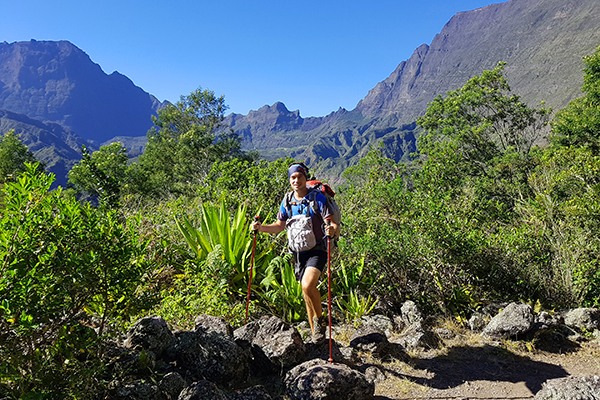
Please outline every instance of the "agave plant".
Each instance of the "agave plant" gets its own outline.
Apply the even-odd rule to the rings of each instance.
[[[378,299],[372,299],[370,294],[367,298],[358,294],[357,294],[355,290],[351,290],[348,295],[348,299],[341,298],[336,300],[339,307],[345,312],[347,321],[351,322],[369,314],[378,303]]]
[[[185,238],[196,257],[197,261],[202,262],[219,246],[222,257],[231,267],[233,271],[230,282],[239,289],[245,287],[241,283],[248,274],[250,267],[253,239],[253,234],[249,227],[251,221],[246,218],[246,205],[239,205],[231,220],[223,200],[219,206],[213,206],[206,203],[202,205],[202,214],[199,228],[195,228],[187,217],[175,218],[176,225]],[[255,265],[262,269],[272,258],[272,245],[255,254]]]
[[[259,293],[266,302],[268,306],[273,307],[272,312],[277,315],[281,315],[286,321],[293,322],[299,321],[306,318],[306,311],[303,300],[303,296],[301,284],[296,280],[290,254],[286,254],[288,255],[275,257],[268,265],[265,278],[261,282],[261,287],[264,289]]]

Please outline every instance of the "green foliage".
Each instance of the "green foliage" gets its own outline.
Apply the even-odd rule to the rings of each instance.
[[[151,302],[138,290],[147,267],[144,257],[145,246],[115,211],[100,211],[62,195],[61,190],[49,191],[53,178],[41,172],[37,165],[26,164],[26,171],[14,181],[4,186],[5,206],[0,221],[0,317],[3,336],[8,337],[7,342],[0,350],[0,384],[18,397],[30,392],[43,393],[67,393],[75,375],[72,369],[79,365],[85,369],[86,355],[95,348],[95,334],[87,334],[87,329],[80,323],[91,314],[97,316],[99,325],[98,335],[102,338],[105,326],[116,318],[127,318]],[[84,357],[73,360],[76,355]],[[81,335],[70,332],[81,331]]]
[[[600,154],[600,47],[598,47],[593,55],[584,57],[584,82],[582,90],[585,93],[583,97],[571,101],[567,107],[559,112],[553,122],[553,134],[552,139],[553,143],[559,146],[586,146],[596,155]]]
[[[590,148],[568,147],[549,151],[543,155],[540,166],[530,177],[530,182],[534,190],[534,195],[518,209],[531,228],[532,233],[540,237],[547,243],[552,269],[550,276],[555,287],[560,287],[572,297],[564,299],[563,302],[574,304],[597,305],[600,291],[600,264],[597,256],[600,246],[600,159]]]
[[[519,96],[510,94],[510,88],[503,74],[504,63],[500,63],[493,71],[484,71],[482,75],[471,78],[463,88],[448,93],[446,97],[438,96],[430,105],[426,114],[417,121],[428,132],[419,138],[419,149],[422,153],[424,165],[418,176],[419,183],[432,191],[445,192],[470,206],[482,223],[500,221],[507,223],[516,200],[531,195],[527,182],[527,175],[535,166],[535,161],[531,156],[532,145],[542,139],[550,110],[542,108],[533,110],[519,100]]]
[[[265,301],[265,305],[272,314],[277,315],[290,322],[296,322],[306,318],[306,310],[304,302],[301,283],[297,281],[295,277],[292,257],[291,253],[286,255],[273,258],[266,270],[266,275],[260,283],[261,287],[260,295]]]
[[[101,147],[99,151],[93,152],[90,157],[89,151],[84,145],[82,148],[82,159],[78,164],[74,165],[72,169],[69,173],[69,182],[73,185],[80,191],[84,191],[92,195],[98,197],[101,204],[110,208],[116,208],[120,200],[121,190],[125,183],[128,158],[126,150],[118,141]]]
[[[19,172],[22,172],[26,170],[25,163],[27,162],[35,164],[36,160],[33,154],[19,139],[14,130],[10,130],[2,137],[0,137],[0,184],[2,184],[13,179]]]
[[[225,201],[229,209],[237,202],[243,199],[249,210],[277,210],[285,193],[290,190],[287,170],[294,160],[290,158],[284,158],[271,162],[263,160],[256,161],[238,158],[232,160],[215,163],[205,181],[205,185],[200,196],[208,201]]]
[[[333,270],[332,287],[334,292],[347,293],[359,287],[366,287],[367,291],[373,283],[371,279],[368,279],[365,269],[365,257],[362,257],[358,262],[354,263],[350,259],[346,262],[343,260],[339,260],[339,266]],[[350,262],[351,266],[347,266]]]
[[[425,115],[417,120],[418,124],[427,130],[427,134],[419,138],[419,151],[433,156],[440,147],[448,143],[455,143],[462,159],[466,162],[465,171],[470,174],[478,174],[485,172],[487,164],[494,158],[506,152],[514,152],[520,155],[527,155],[535,141],[541,138],[542,132],[541,128],[546,124],[550,109],[532,109],[520,101],[519,95],[510,95],[510,88],[503,74],[504,63],[500,63],[493,71],[483,71],[482,76],[474,76],[460,89],[446,93],[446,97],[438,96],[430,104]]]
[[[347,299],[343,298],[337,298],[336,301],[340,309],[345,313],[347,322],[351,322],[357,320],[364,316],[368,315],[378,303],[378,299],[372,299],[370,294],[366,297],[358,295],[355,290],[350,290],[347,295]]]
[[[183,329],[194,329],[194,319],[199,315],[205,314],[223,317],[234,326],[243,324],[245,312],[245,305],[240,302],[232,304],[232,298],[228,296],[229,290],[228,281],[220,277],[220,269],[223,260],[220,253],[221,247],[216,247],[214,256],[210,256],[198,266],[191,261],[185,269],[184,273],[175,276],[172,285],[164,289],[161,295],[161,304],[152,310],[152,314],[160,315],[171,323]]]
[[[249,227],[251,222],[246,216],[246,205],[239,205],[231,221],[224,202],[218,207],[214,207],[207,203],[202,205],[202,214],[199,228],[195,228],[185,216],[176,220],[176,224],[194,253],[197,261],[202,262],[219,246],[222,253],[222,258],[226,263],[220,267],[220,275],[228,280],[232,289],[241,290],[248,286],[244,284],[244,280],[249,276],[253,239],[253,234]],[[260,273],[260,269],[265,267],[273,256],[271,250],[273,246],[267,246],[266,248],[255,252],[255,273]]]
[[[148,141],[145,151],[139,158],[139,164],[131,168],[133,191],[158,197],[167,197],[173,195],[188,195],[200,186],[209,172],[214,162],[245,156],[241,149],[241,138],[230,130],[221,130],[226,108],[223,96],[217,97],[212,91],[199,88],[188,95],[183,97],[175,104],[169,104],[158,111],[158,116],[152,118],[155,125],[148,133]]]
[[[418,123],[428,131],[418,140],[422,155],[417,165],[400,166],[374,150],[355,167],[349,168],[345,175],[351,183],[341,191],[346,221],[345,231],[351,239],[342,248],[353,256],[364,255],[366,265],[377,272],[377,279],[373,289],[386,303],[399,306],[407,297],[417,301],[423,306],[463,316],[480,296],[502,294],[507,298],[527,298],[540,296],[539,289],[527,274],[522,274],[523,265],[509,253],[505,253],[501,227],[517,222],[516,205],[532,193],[527,177],[540,161],[531,151],[533,143],[541,137],[549,111],[530,109],[514,96],[502,74],[503,63],[494,70],[473,78],[462,88],[435,99]],[[541,271],[547,265],[541,262],[534,266]]]
[[[371,292],[376,283],[375,278],[376,271],[365,268],[365,257],[360,258],[344,260],[340,258],[334,261],[335,268],[332,268],[332,292],[335,296],[336,302],[341,310],[345,313],[346,319],[350,322],[370,313],[378,302],[379,298],[372,298]],[[385,279],[382,275],[378,279]]]

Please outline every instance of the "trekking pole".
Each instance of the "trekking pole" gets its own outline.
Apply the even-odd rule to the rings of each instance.
[[[333,362],[332,355],[332,326],[331,303],[331,275],[330,258],[331,254],[330,247],[331,238],[328,234],[327,239],[327,249],[328,271],[328,309],[329,331],[329,357],[328,362],[331,363]],[[331,222],[329,219],[327,222],[327,226],[330,226]]]
[[[257,230],[254,230],[253,235],[253,243],[251,261],[250,273],[248,289],[247,293],[247,297],[246,312],[244,326],[247,322],[250,296],[252,280],[254,262],[255,252],[256,240],[257,234]],[[258,222],[260,217],[259,216],[255,216],[254,218],[255,222]]]

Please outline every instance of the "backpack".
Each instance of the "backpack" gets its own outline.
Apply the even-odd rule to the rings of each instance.
[[[318,217],[322,220],[321,214],[319,210],[316,198],[317,193],[321,193],[325,196],[327,205],[332,212],[332,218],[338,227],[333,238],[334,244],[336,244],[340,236],[341,224],[341,211],[337,203],[334,198],[335,193],[328,184],[315,180],[306,181],[309,192],[306,197],[314,214],[320,216]],[[291,216],[291,205],[293,198],[293,192],[289,192],[285,197],[285,202],[284,206],[288,212],[288,216]],[[291,249],[294,251],[295,244],[293,244],[291,240],[288,240]],[[311,235],[307,233],[308,238]],[[311,225],[312,229],[316,228]]]

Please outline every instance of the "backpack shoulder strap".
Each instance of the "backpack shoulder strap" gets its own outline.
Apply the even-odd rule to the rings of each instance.
[[[283,205],[286,210],[287,214],[287,217],[290,218],[292,217],[292,209],[293,191],[289,191],[291,192],[287,192],[284,198],[284,200]]]
[[[323,220],[321,212],[322,211],[319,207],[317,200],[317,195],[322,192],[321,191],[317,189],[313,189],[308,193],[306,197],[309,202],[310,205],[314,214],[318,215],[318,217],[322,220]]]

